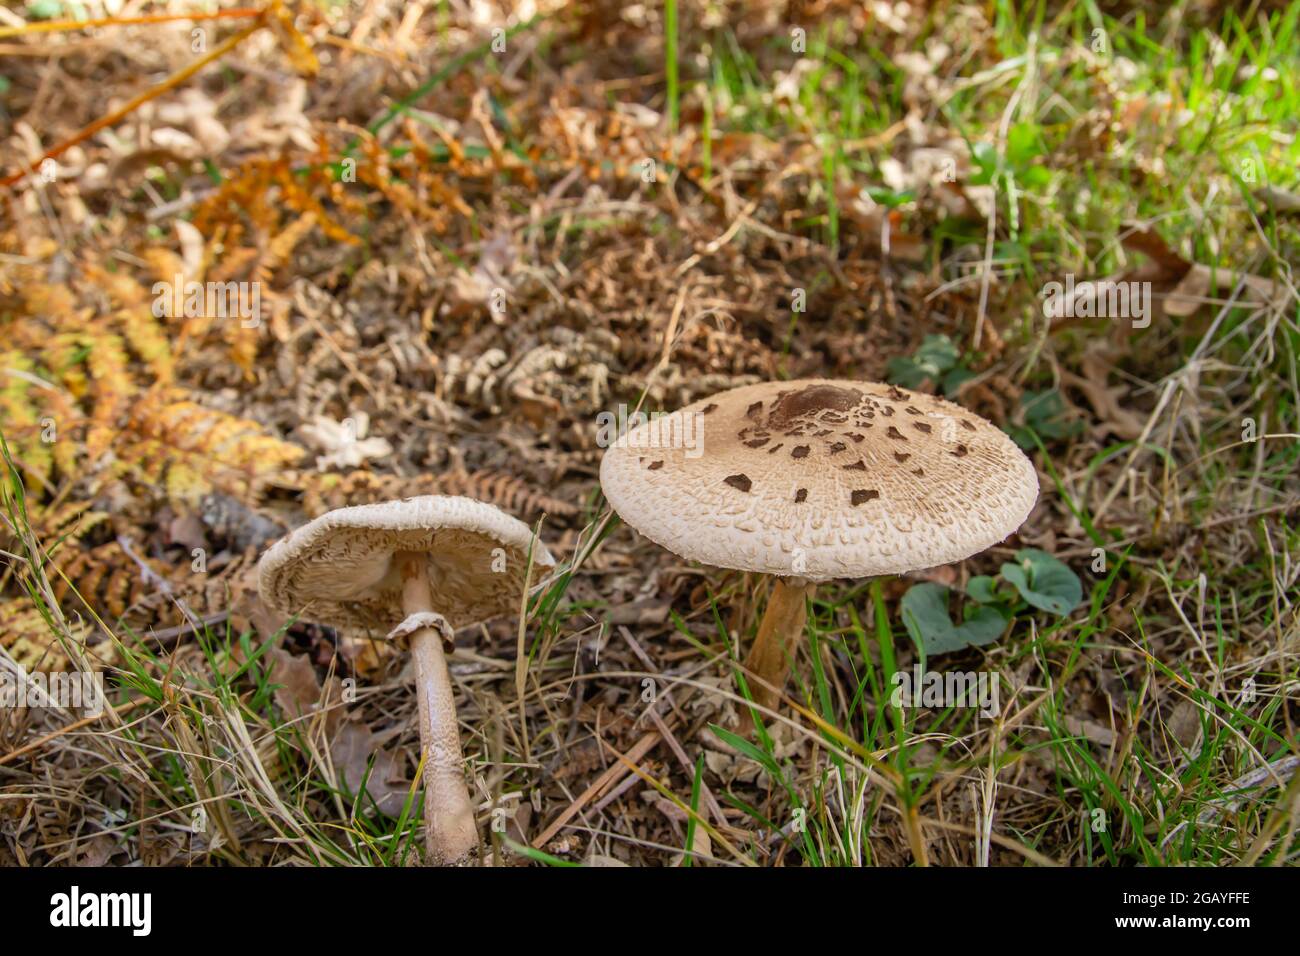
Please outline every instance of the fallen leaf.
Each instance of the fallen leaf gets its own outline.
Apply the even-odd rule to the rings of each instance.
[[[1245,307],[1263,308],[1274,311],[1284,308],[1288,298],[1288,290],[1269,279],[1251,274],[1194,264],[1166,297],[1163,304],[1166,315],[1184,317],[1193,313],[1203,305],[1230,298],[1239,285],[1250,298],[1233,298],[1234,304]]]
[[[1094,348],[1085,352],[1080,365],[1083,375],[1077,375],[1065,369],[1061,370],[1062,383],[1078,388],[1092,407],[1101,428],[1126,441],[1135,440],[1141,436],[1145,426],[1143,418],[1124,406],[1123,401],[1129,396],[1129,389],[1123,386],[1109,386],[1109,375],[1112,367],[1098,349]]]
[[[1255,198],[1274,211],[1285,214],[1300,214],[1300,197],[1294,193],[1274,187],[1264,187],[1254,193]]]
[[[201,549],[205,551],[209,549],[206,533],[206,528],[199,516],[191,512],[187,512],[174,518],[168,523],[167,530],[168,539],[171,543],[180,545],[190,550]]]
[[[323,472],[332,468],[356,468],[370,459],[383,458],[392,453],[392,446],[387,440],[380,437],[368,437],[369,419],[367,414],[359,411],[353,416],[341,422],[337,422],[325,416],[316,416],[312,422],[301,427],[300,431],[304,439],[312,446],[323,453],[316,458],[317,467]]]
[[[274,698],[286,720],[295,720],[310,716],[318,711],[323,701],[323,689],[317,677],[314,667],[306,656],[292,654],[280,647],[272,647],[267,653],[271,666],[270,681],[277,686],[274,692]]]
[[[381,745],[397,731],[377,734],[362,725],[347,719],[341,707],[330,706],[325,716],[325,731],[329,741],[330,757],[342,788],[353,794],[358,793],[364,780],[366,792],[380,811],[390,816],[400,815],[411,783],[405,777],[402,761]],[[282,648],[274,647],[267,653],[272,662],[271,682],[279,685],[274,692],[276,703],[288,719],[305,717],[318,711],[324,701],[335,704],[338,699],[338,683],[332,681],[328,693],[323,689],[308,656],[290,654]],[[367,770],[372,756],[374,763],[367,778]]]
[[[1064,719],[1064,726],[1071,734],[1082,737],[1102,747],[1110,747],[1116,742],[1116,735],[1112,730],[1093,721],[1066,715]]]
[[[381,737],[363,726],[352,721],[344,720],[330,742],[330,755],[342,783],[349,793],[358,793],[364,780],[367,794],[383,814],[390,816],[399,816],[404,806],[410,787],[410,781],[406,779],[403,766],[390,750],[377,746]],[[367,769],[373,756],[373,763],[367,779]]]

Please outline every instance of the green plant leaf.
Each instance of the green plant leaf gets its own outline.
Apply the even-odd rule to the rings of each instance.
[[[960,357],[960,351],[955,343],[945,334],[932,334],[926,336],[922,344],[915,353],[915,359],[922,367],[933,370],[936,374],[941,373],[955,366]]]
[[[967,585],[966,591],[967,595],[980,604],[988,604],[997,603],[998,597],[995,591],[995,578],[987,575],[979,575],[971,578]]]
[[[900,357],[889,360],[887,368],[887,380],[893,384],[912,389],[920,388],[927,379],[926,372],[909,357]]]
[[[878,204],[891,208],[895,208],[904,204],[915,201],[916,195],[915,190],[898,191],[898,192],[882,187],[867,187],[867,194]]]
[[[888,364],[888,377],[890,382],[906,388],[918,388],[928,380],[938,383],[942,381],[946,383],[944,373],[951,375],[960,357],[960,351],[947,335],[941,334],[926,335],[922,344],[912,356],[892,359]]]
[[[1012,126],[1008,132],[1006,154],[1007,162],[1013,169],[1024,170],[1032,160],[1043,154],[1044,150],[1040,129],[1037,124],[1022,123]]]
[[[1046,168],[1040,165],[1034,165],[1022,173],[1019,178],[1020,182],[1029,187],[1034,188],[1040,188],[1047,185],[1051,182],[1052,178],[1051,172]]]
[[[58,18],[63,12],[63,4],[58,0],[34,0],[27,4],[27,10],[31,19],[38,20],[50,20]]]
[[[974,185],[985,185],[991,183],[997,171],[998,159],[995,147],[991,144],[986,142],[976,142],[971,149],[971,156],[979,171],[969,178],[969,184]]]
[[[943,376],[942,383],[942,389],[945,395],[951,398],[955,395],[962,384],[976,376],[974,372],[963,365],[952,369]]]
[[[1038,549],[1022,549],[1016,553],[1017,563],[1004,563],[1001,568],[1002,577],[1015,587],[1025,601],[1032,606],[1064,618],[1082,602],[1082,584],[1071,569],[1051,555]]]
[[[995,607],[977,605],[962,624],[955,626],[949,618],[947,606],[948,589],[941,585],[927,582],[914,585],[906,592],[900,604],[900,610],[906,627],[914,642],[929,656],[947,653],[971,646],[981,646],[996,640],[1005,629],[1007,621]]]
[[[1039,392],[1027,391],[1021,398],[1021,405],[1017,417],[1022,424],[1008,424],[1004,429],[1022,449],[1033,450],[1038,446],[1033,437],[1035,433],[1044,441],[1067,438],[1081,430],[1082,422],[1069,418],[1069,409],[1058,390],[1052,389]]]

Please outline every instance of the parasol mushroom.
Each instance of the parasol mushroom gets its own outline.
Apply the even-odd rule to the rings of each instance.
[[[629,431],[606,451],[599,472],[604,495],[621,518],[646,537],[680,556],[714,566],[774,575],[776,579],[745,668],[758,680],[752,698],[761,707],[773,708],[782,692],[816,584],[835,578],[864,578],[932,567],[964,559],[1004,539],[1021,525],[1037,501],[1038,479],[1032,463],[1000,429],[959,406],[931,395],[871,382],[813,379],[748,385],[721,393]]]
[[[551,568],[555,561],[526,525],[489,504],[462,497],[425,496],[339,509],[320,516],[271,546],[259,562],[259,590],[264,601],[278,610],[337,627],[385,631],[391,639],[408,642],[415,670],[420,733],[424,764],[426,851],[430,862],[450,864],[464,857],[477,844],[478,834],[466,784],[452,688],[443,650],[452,651],[454,630],[519,610],[529,559],[538,568]]]

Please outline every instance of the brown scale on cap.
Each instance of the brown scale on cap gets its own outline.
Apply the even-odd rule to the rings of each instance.
[[[814,417],[819,413],[829,411],[847,413],[859,404],[863,394],[855,389],[831,385],[810,385],[790,392],[783,393],[783,397],[777,401],[769,416],[772,427],[783,428],[801,418]]]
[[[865,430],[872,428],[871,419],[878,415],[891,419],[899,408],[895,403],[909,402],[909,394],[890,385],[883,394],[843,385],[814,383],[800,388],[783,389],[769,400],[761,399],[750,402],[744,409],[745,425],[736,434],[746,448],[761,448],[769,443],[772,431],[788,437],[810,437],[821,440],[827,457],[844,453],[849,447],[844,438],[858,445],[866,440]],[[744,493],[752,491],[753,480],[744,475],[724,477],[724,483]],[[800,443],[789,452],[792,459],[802,461],[813,455],[814,446]],[[892,441],[907,442],[908,438],[897,426],[889,425],[884,434]],[[868,471],[866,461],[862,459],[841,467],[845,471]],[[926,415],[911,403],[900,406],[902,410],[913,417]],[[933,434],[933,427],[925,422],[913,421],[913,426],[924,434]],[[907,462],[912,454],[895,452],[892,459],[899,464]],[[878,498],[878,492],[852,501],[854,492],[849,493],[853,505]],[[966,446],[957,444],[951,453],[962,458],[967,452]],[[974,429],[967,419],[961,417],[960,424],[967,429]],[[705,408],[716,411],[717,402],[710,402]],[[808,489],[803,489],[801,502],[807,500]],[[769,453],[783,447],[781,443],[769,449]],[[848,430],[860,427],[863,431]]]
[[[915,560],[914,568],[945,562],[972,540],[971,553],[999,540],[1024,517],[1036,495],[1038,481],[1026,459],[1001,430],[940,398],[876,383],[818,380],[747,386],[722,393],[673,414],[698,416],[700,447],[663,449],[661,468],[624,470],[623,461],[635,462],[635,448],[610,448],[601,467],[610,502],[635,527],[683,555],[727,567],[778,571],[797,547],[825,568],[858,560],[850,555],[872,552],[878,568]]]

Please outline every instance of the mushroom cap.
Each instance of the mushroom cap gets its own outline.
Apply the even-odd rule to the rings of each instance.
[[[305,618],[343,628],[390,631],[404,620],[401,579],[392,557],[399,552],[426,553],[434,608],[456,629],[518,609],[525,580],[530,544],[535,568],[553,568],[554,559],[528,526],[490,504],[459,496],[425,496],[343,508],[322,515],[275,543],[259,560],[259,593],[269,605],[285,613],[303,612]]]
[[[999,428],[959,406],[934,396],[871,382],[811,379],[746,386],[720,393],[628,431],[606,450],[599,473],[605,496],[624,521],[655,542],[681,556],[714,566],[822,580],[893,574],[958,561],[1001,541],[1023,523],[1037,500],[1038,480],[1033,464]]]

